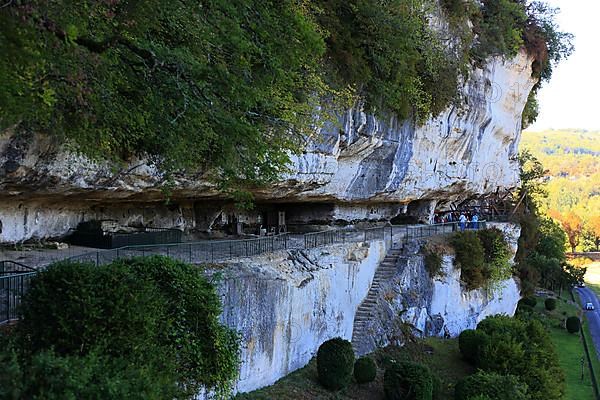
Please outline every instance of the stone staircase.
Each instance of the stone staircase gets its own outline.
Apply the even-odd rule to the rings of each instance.
[[[352,339],[353,348],[356,356],[361,356],[365,354],[373,348],[373,340],[367,331],[367,327],[368,321],[372,318],[382,283],[391,279],[397,273],[397,264],[402,255],[403,249],[390,249],[383,260],[377,268],[373,280],[372,284],[366,297],[360,305],[357,310],[354,321]]]

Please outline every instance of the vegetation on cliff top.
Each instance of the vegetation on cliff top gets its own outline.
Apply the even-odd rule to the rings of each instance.
[[[518,0],[486,1],[463,10],[459,1],[446,10],[473,20],[476,35],[462,35],[458,51],[447,51],[445,41],[430,27],[429,18],[436,13],[433,0],[395,0],[383,3],[376,0],[346,1],[303,0],[265,1],[252,0],[199,2],[154,0],[138,3],[121,0],[85,2],[35,0],[9,2],[0,9],[0,126],[0,131],[12,127],[19,133],[46,133],[70,144],[75,149],[93,158],[127,162],[138,156],[146,156],[168,174],[185,169],[206,172],[225,188],[277,178],[288,160],[289,152],[302,149],[304,138],[312,132],[318,104],[328,103],[327,110],[348,106],[360,97],[370,111],[423,121],[441,111],[457,98],[457,82],[471,60],[482,60],[489,55],[513,55],[523,43],[535,54],[545,78],[549,66],[566,52],[565,37],[557,33],[549,11]]]

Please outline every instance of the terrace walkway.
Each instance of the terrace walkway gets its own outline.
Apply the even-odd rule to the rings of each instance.
[[[164,255],[193,264],[217,263],[241,257],[252,257],[276,251],[309,249],[341,243],[353,243],[384,240],[390,250],[401,250],[406,242],[413,239],[450,233],[460,229],[460,223],[453,222],[433,225],[390,225],[360,230],[352,229],[336,229],[304,234],[284,234],[241,240],[211,240],[170,244],[128,246],[115,249],[99,250],[76,246],[61,250],[43,249],[29,251],[5,250],[2,255],[7,261],[0,261],[0,324],[12,320],[21,297],[27,289],[29,281],[35,274],[37,270],[42,269],[56,261],[76,261],[91,262],[97,265],[107,264],[117,259],[139,256]],[[481,221],[469,229],[484,229],[487,222]],[[12,268],[17,264],[20,268]]]

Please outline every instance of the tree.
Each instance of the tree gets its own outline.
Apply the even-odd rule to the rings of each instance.
[[[570,211],[564,215],[561,221],[560,221],[564,230],[567,235],[570,247],[572,252],[575,252],[578,245],[580,241],[583,230],[583,221],[578,215],[571,211]]]
[[[585,223],[586,229],[588,233],[592,236],[595,243],[596,250],[600,252],[600,215],[595,215],[588,219]]]

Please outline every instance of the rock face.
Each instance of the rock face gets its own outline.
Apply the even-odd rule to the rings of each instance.
[[[242,338],[242,365],[237,390],[243,392],[269,385],[289,373],[304,366],[315,354],[322,342],[337,336],[351,341],[357,308],[369,291],[377,267],[386,255],[388,243],[381,241],[370,241],[302,251],[281,252],[256,259],[245,259],[227,266],[227,273],[220,287],[224,306],[223,321],[229,326],[239,331]],[[423,256],[418,253],[419,242],[412,244],[412,252],[399,262],[397,274],[382,287],[376,313],[371,318],[372,347],[360,352],[369,352],[391,343],[402,344],[406,340],[407,328],[415,334],[443,336],[446,327],[451,336],[458,335],[462,330],[473,327],[486,316],[500,313],[512,315],[520,298],[517,282],[512,278],[502,283],[496,291],[489,293],[483,290],[465,291],[460,282],[460,271],[455,268],[451,255],[444,258],[445,278],[432,280],[428,275],[423,264]],[[508,240],[517,240],[520,230],[515,225],[500,224],[511,235]]]
[[[422,241],[416,240],[406,248],[406,255],[399,260],[396,275],[389,281],[381,286],[374,313],[363,331],[369,340],[360,340],[361,346],[358,350],[359,354],[369,353],[377,348],[391,344],[403,345],[408,334],[418,336],[456,336],[466,329],[474,329],[481,320],[491,315],[500,314],[514,315],[520,295],[520,288],[514,277],[501,282],[492,290],[482,289],[467,291],[460,280],[460,270],[454,264],[454,255],[450,254],[443,255],[442,268],[442,276],[432,279],[426,269],[424,263],[424,258],[420,251]],[[508,223],[490,223],[488,227],[495,227],[503,231],[506,239],[511,247],[513,260],[517,249],[516,244],[520,235],[520,226]]]
[[[510,61],[494,57],[481,69],[472,70],[462,90],[463,105],[449,109],[419,127],[394,117],[380,118],[365,114],[359,106],[339,116],[338,123],[326,123],[301,155],[292,156],[291,172],[276,185],[256,191],[256,199],[263,202],[327,202],[332,204],[332,219],[388,219],[394,217],[410,202],[422,202],[425,209],[431,209],[438,201],[449,202],[513,187],[518,184],[518,168],[516,157],[521,125],[521,116],[528,94],[535,82],[531,77],[531,59],[523,52]],[[95,163],[54,144],[52,138],[39,135],[17,136],[8,131],[0,135],[0,222],[4,228],[0,235],[0,243],[64,235],[78,223],[99,214],[118,219],[122,223],[143,217],[145,208],[162,206],[164,199],[161,174],[142,160],[135,160],[117,171],[107,163]],[[164,227],[179,226],[187,229],[203,224],[198,215],[180,209],[192,210],[207,199],[223,198],[202,176],[178,176],[173,187],[171,208],[165,211]],[[124,207],[129,215],[122,217]]]
[[[304,251],[279,252],[265,257],[241,260],[226,267],[227,274],[219,290],[223,297],[224,312],[222,318],[227,325],[239,331],[242,337],[241,371],[236,390],[243,392],[253,390],[273,383],[280,378],[308,363],[322,342],[335,337],[351,340],[354,316],[358,306],[367,293],[377,266],[385,255],[385,244],[381,241],[342,245]]]

